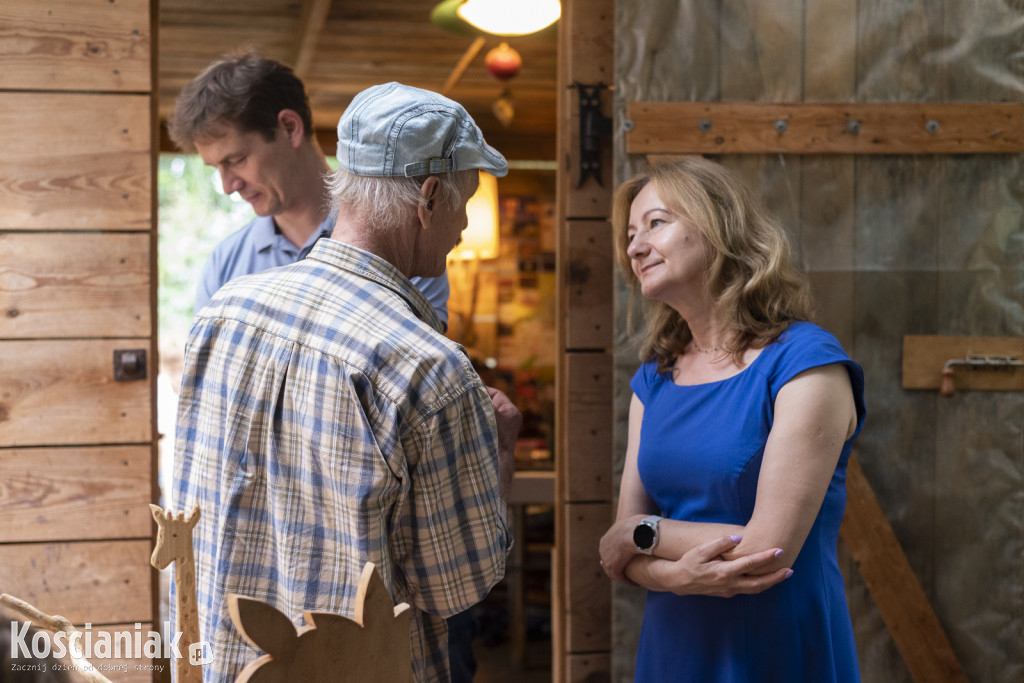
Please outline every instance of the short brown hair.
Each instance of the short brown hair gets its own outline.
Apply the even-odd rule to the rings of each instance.
[[[618,188],[613,199],[612,218],[616,258],[632,291],[639,291],[639,283],[632,269],[629,254],[628,222],[632,202],[646,185],[652,184],[668,211],[693,222],[708,253],[705,288],[714,301],[718,313],[728,324],[732,339],[724,347],[739,360],[747,348],[760,348],[776,340],[791,322],[808,319],[813,311],[808,281],[793,261],[788,236],[777,220],[767,212],[760,201],[738,177],[718,163],[701,157],[685,157],[650,166]],[[640,341],[641,361],[657,360],[660,371],[665,371],[693,338],[688,325],[674,309],[660,302],[648,302],[644,333]]]
[[[195,150],[195,140],[209,133],[217,126],[223,124],[233,125],[243,132],[257,132],[268,142],[273,141],[280,110],[291,109],[298,113],[304,125],[304,135],[308,138],[313,135],[312,120],[309,102],[303,83],[289,67],[251,52],[228,56],[211,64],[182,89],[168,122],[168,131],[171,138],[180,149],[190,152]]]

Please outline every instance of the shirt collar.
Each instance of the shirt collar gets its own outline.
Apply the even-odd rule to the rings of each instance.
[[[409,304],[415,315],[443,335],[444,328],[432,305],[421,291],[413,285],[411,281],[390,263],[379,256],[328,237],[318,241],[307,258],[321,261],[340,268],[356,275],[373,281],[393,291]]]
[[[278,231],[272,216],[255,216],[249,229],[252,233],[253,243],[258,251],[262,252],[271,248],[280,240],[288,241]],[[322,221],[318,228],[301,248],[296,248],[291,244],[297,253],[308,249],[322,237],[329,237],[333,231],[334,221],[334,216],[330,214]]]
[[[255,216],[249,229],[252,235],[253,243],[258,251],[264,251],[272,247],[277,237],[277,233],[272,216]]]

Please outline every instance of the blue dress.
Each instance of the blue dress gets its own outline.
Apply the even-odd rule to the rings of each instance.
[[[815,683],[859,681],[857,658],[842,576],[837,563],[837,537],[846,502],[845,476],[855,434],[846,442],[817,518],[793,566],[794,575],[760,594],[727,598],[648,591],[638,651],[635,680],[648,682]],[[863,373],[859,365],[850,360],[834,336],[809,322],[792,323],[776,343],[769,344],[745,370],[727,380],[692,386],[674,385],[670,373],[658,373],[654,361],[641,365],[630,385],[644,407],[637,467],[646,491],[668,519],[745,525],[752,515],[761,462],[772,421],[774,401],[780,388],[801,371],[838,362],[848,369],[854,394],[860,431],[864,418]]]

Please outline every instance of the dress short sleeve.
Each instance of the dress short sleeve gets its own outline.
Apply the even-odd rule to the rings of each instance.
[[[657,373],[657,365],[655,361],[649,361],[642,364],[631,379],[630,386],[632,390],[639,400],[646,405],[651,394],[652,388],[652,383]]]
[[[813,368],[833,364],[841,364],[846,368],[849,374],[858,417],[857,432],[861,428],[866,413],[864,395],[864,374],[861,366],[850,358],[834,335],[826,330],[808,322],[798,322],[792,324],[780,337],[770,375],[771,397],[773,404],[780,389],[798,374]]]

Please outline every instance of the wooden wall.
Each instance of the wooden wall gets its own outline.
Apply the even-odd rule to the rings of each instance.
[[[156,616],[155,573],[150,567],[152,523],[147,504],[156,499],[155,422],[155,113],[153,68],[155,0],[0,0],[0,261],[0,590],[98,631],[149,630]],[[145,351],[146,379],[114,381],[114,355],[123,349]],[[150,680],[153,674],[134,671],[130,661],[127,674],[110,673],[114,680]]]
[[[857,448],[860,463],[970,681],[1019,681],[1024,674],[1024,529],[1024,442],[1021,437],[1024,397],[1018,392],[960,392],[948,399],[934,391],[906,390],[900,385],[903,335],[1024,336],[1024,234],[1022,230],[1024,165],[1020,154],[952,155],[910,153],[867,157],[851,155],[726,155],[717,158],[748,179],[787,226],[814,286],[820,324],[832,330],[866,371],[868,418]],[[886,103],[947,102],[988,103],[1024,101],[1019,54],[1024,7],[1001,1],[779,0],[758,3],[742,0],[617,0],[616,5],[616,115],[622,118],[633,102]],[[901,683],[912,678],[855,566],[840,548],[864,681]],[[613,641],[614,681],[630,681],[642,599],[636,590],[616,589]],[[624,452],[628,381],[638,363],[631,350],[616,351],[616,457]],[[619,131],[615,148],[619,181],[631,174],[642,160],[626,153],[625,131]]]

